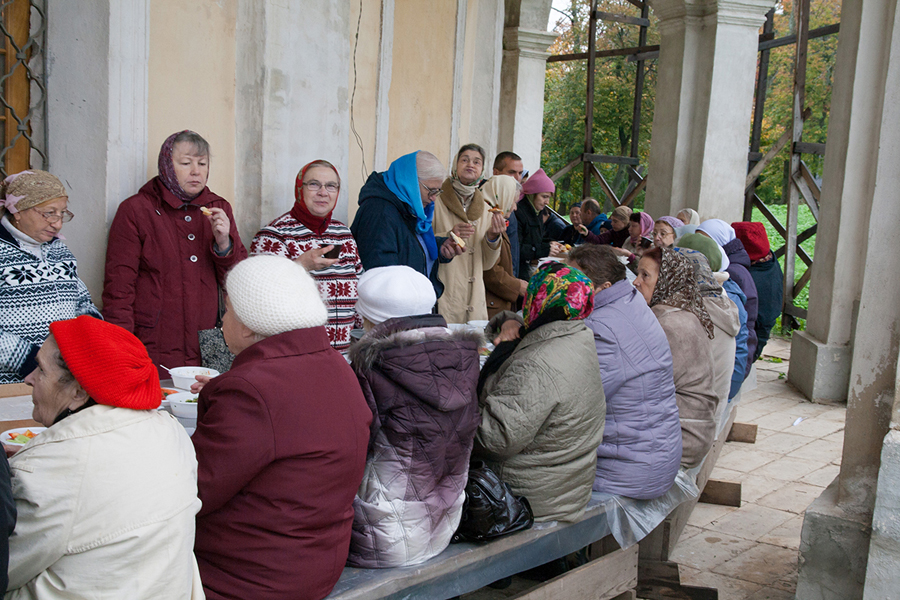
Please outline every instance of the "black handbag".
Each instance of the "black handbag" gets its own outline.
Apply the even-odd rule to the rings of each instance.
[[[470,466],[465,493],[466,497],[459,526],[453,537],[452,542],[469,541],[485,541],[511,533],[531,528],[534,522],[534,516],[528,500],[524,497],[516,497],[509,486],[498,477],[496,473],[481,461],[473,461]]]
[[[221,328],[225,305],[223,295],[220,288],[219,293],[219,308],[217,318],[216,327],[198,331],[201,359],[201,363],[204,368],[216,369],[220,374],[229,370],[235,357],[228,348]]]

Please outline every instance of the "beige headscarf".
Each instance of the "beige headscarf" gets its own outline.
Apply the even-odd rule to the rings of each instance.
[[[681,219],[685,225],[700,225],[701,222],[699,213],[693,209],[689,208],[683,208],[676,213],[676,217],[679,214],[684,213],[689,216],[689,219]]]
[[[48,172],[39,170],[26,170],[7,177],[0,185],[0,208],[12,213],[20,212],[61,197],[67,197],[67,192],[57,177]]]
[[[623,205],[614,209],[610,216],[610,217],[615,216],[619,219],[623,221],[628,222],[633,211],[630,207]]]
[[[504,215],[508,214],[518,198],[519,192],[519,184],[513,177],[506,175],[495,175],[484,184],[482,188],[483,195],[493,204],[502,210]]]

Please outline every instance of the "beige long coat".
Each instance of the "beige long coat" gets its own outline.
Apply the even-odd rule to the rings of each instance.
[[[438,302],[438,311],[448,323],[465,323],[471,320],[488,320],[483,272],[492,268],[498,261],[500,254],[500,240],[493,244],[488,243],[486,235],[491,223],[491,214],[480,190],[476,191],[467,211],[463,209],[463,205],[452,186],[449,177],[442,186],[442,193],[435,202],[433,225],[436,237],[449,237],[449,231],[458,223],[472,223],[477,230],[467,241],[465,253],[454,258],[450,263],[440,263],[438,274],[445,287],[444,291]]]

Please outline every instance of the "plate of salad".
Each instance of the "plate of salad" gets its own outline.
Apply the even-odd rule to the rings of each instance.
[[[4,444],[16,447],[20,447],[25,445],[35,437],[46,429],[46,427],[34,426],[36,427],[26,427],[10,429],[0,434],[0,439]]]

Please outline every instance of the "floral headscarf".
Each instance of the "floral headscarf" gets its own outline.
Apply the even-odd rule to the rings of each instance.
[[[677,247],[673,249],[680,254],[691,263],[701,296],[706,297],[720,297],[722,294],[722,287],[715,278],[709,264],[707,257],[701,252],[697,250],[685,247]]]
[[[574,320],[585,319],[593,311],[593,287],[589,278],[580,270],[558,262],[552,262],[538,270],[529,282],[523,309],[523,314],[526,328],[531,330],[547,322],[562,320]]]
[[[699,289],[691,263],[683,256],[674,250],[667,248],[660,248],[662,254],[658,280],[654,289],[649,305],[663,304],[691,312],[697,317],[710,339],[714,338],[714,328],[709,315],[702,303]]]
[[[158,158],[158,171],[160,179],[163,184],[173,195],[184,203],[189,203],[200,194],[191,197],[183,190],[178,182],[173,163],[172,154],[175,143],[175,139],[180,135],[186,133],[196,133],[189,130],[184,130],[172,134],[162,144]]]
[[[323,167],[332,169],[340,185],[340,176],[336,168],[329,162],[321,159],[317,159],[304,166],[298,174],[295,180],[295,203],[290,212],[293,217],[317,235],[323,235],[330,223],[333,210],[323,217],[319,217],[312,214],[305,203],[303,182],[306,172],[313,167]]]

